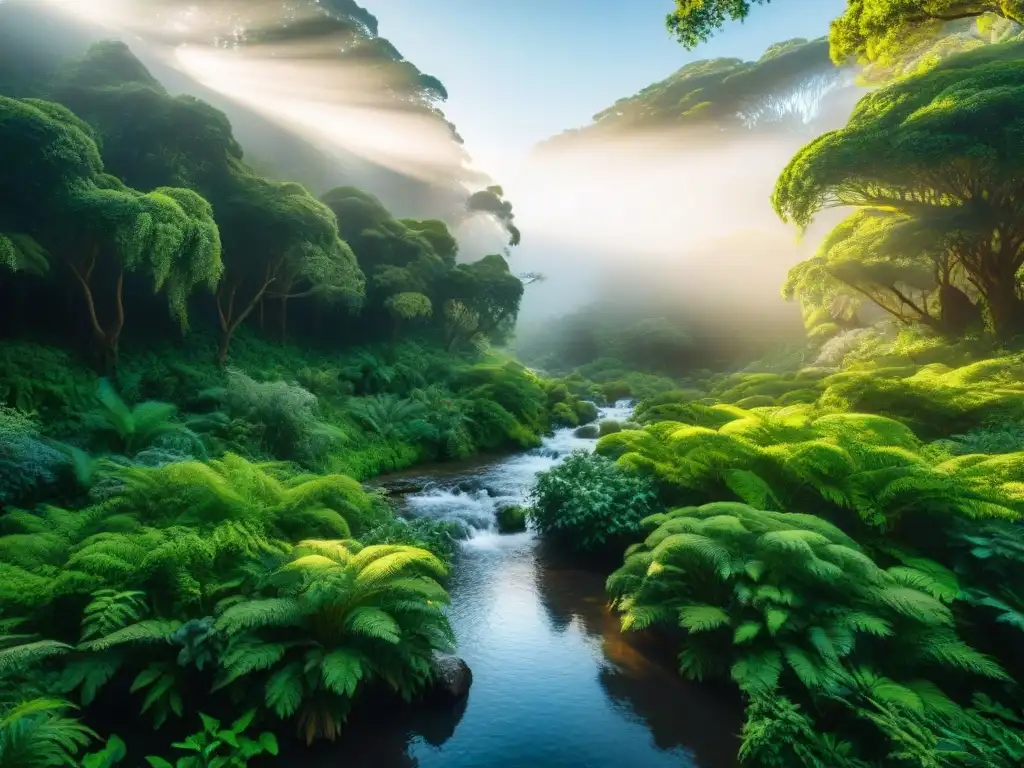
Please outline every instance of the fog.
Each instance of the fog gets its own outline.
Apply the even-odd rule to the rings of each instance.
[[[813,81],[814,98],[802,99],[798,93],[764,94],[761,103],[784,112],[780,121],[757,122],[729,131],[666,129],[590,136],[586,132],[540,147],[507,189],[524,232],[524,245],[514,254],[518,267],[544,272],[549,279],[528,289],[520,320],[524,333],[575,307],[593,301],[651,305],[652,312],[667,311],[721,337],[756,333],[777,338],[798,337],[803,332],[798,308],[781,300],[780,290],[790,266],[814,253],[820,239],[841,213],[826,212],[803,237],[792,224],[784,224],[772,210],[770,199],[777,177],[796,152],[819,134],[844,125],[857,98],[863,94],[847,73],[826,90]]]
[[[542,272],[547,278],[526,288],[520,326],[535,326],[593,300],[646,302],[671,306],[700,325],[724,327],[733,334],[799,334],[798,309],[782,301],[779,291],[789,267],[815,250],[821,226],[804,237],[777,219],[768,201],[777,176],[795,152],[816,135],[843,124],[859,93],[847,75],[814,76],[779,93],[763,93],[738,115],[736,130],[717,132],[671,129],[608,135],[580,133],[577,138],[545,144],[526,159],[510,156],[503,166],[521,168],[513,178],[499,179],[513,205],[524,242],[508,254],[516,273]],[[504,249],[505,235],[493,220],[465,215],[465,196],[492,182],[473,162],[433,103],[397,97],[409,72],[373,58],[338,59],[339,38],[302,24],[310,19],[295,11],[285,32],[249,41],[250,31],[280,19],[281,2],[220,0],[193,6],[172,0],[43,0],[52,11],[85,24],[83,36],[123,38],[171,92],[190,92],[226,110],[251,161],[269,173],[301,181],[318,193],[341,184],[360,185],[379,196],[397,215],[445,218],[459,235],[463,261]],[[247,27],[239,24],[236,13],[244,7]]]

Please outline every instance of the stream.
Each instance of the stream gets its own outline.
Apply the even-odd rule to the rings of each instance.
[[[605,609],[604,575],[555,558],[530,532],[502,536],[495,531],[494,512],[503,505],[523,503],[537,473],[555,465],[574,449],[592,450],[596,441],[574,437],[572,429],[563,429],[546,439],[540,448],[472,469],[410,473],[405,477],[425,489],[403,497],[406,514],[464,520],[474,532],[461,546],[452,571],[450,616],[458,641],[458,652],[474,673],[469,698],[454,710],[416,709],[408,713],[354,714],[341,741],[302,759],[303,768],[338,766],[481,768],[514,767],[659,768],[734,768],[740,719],[737,703],[726,694],[682,680],[674,668],[673,651],[620,633],[617,618]],[[630,410],[622,404],[602,411],[601,418],[628,419]]]

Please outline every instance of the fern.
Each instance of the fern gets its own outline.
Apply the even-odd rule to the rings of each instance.
[[[26,701],[0,713],[0,767],[5,768],[44,768],[48,766],[73,765],[77,762],[75,758],[96,736],[94,732],[65,714],[74,706],[65,701],[45,698]]]
[[[402,545],[365,546],[350,540],[306,540],[297,544],[289,560],[270,575],[268,583],[276,595],[240,601],[225,608],[216,620],[216,630],[230,638],[229,648],[222,658],[217,687],[245,685],[251,677],[264,677],[264,703],[281,717],[298,716],[296,728],[307,740],[334,737],[341,725],[340,719],[365,680],[378,679],[406,697],[423,686],[431,676],[430,660],[435,649],[450,649],[454,639],[446,617],[440,608],[449,598],[436,579],[446,575],[446,567],[430,552]]]

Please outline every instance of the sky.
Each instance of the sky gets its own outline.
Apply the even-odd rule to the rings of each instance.
[[[457,127],[477,165],[500,181],[503,175],[514,174],[533,145],[561,131],[589,123],[592,115],[694,60],[719,57],[757,58],[770,44],[796,37],[816,38],[827,34],[829,22],[844,11],[846,0],[776,0],[753,9],[746,23],[733,23],[695,51],[686,51],[665,30],[664,19],[673,6],[672,0],[360,0],[378,18],[380,35],[389,39],[406,58],[445,84],[451,98],[441,107]]]

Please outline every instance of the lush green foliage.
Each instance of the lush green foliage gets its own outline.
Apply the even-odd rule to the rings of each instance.
[[[245,735],[256,713],[252,709],[228,727],[222,727],[219,721],[200,712],[202,730],[173,745],[178,750],[193,754],[178,759],[173,764],[163,758],[153,757],[145,758],[152,768],[245,768],[251,758],[263,754],[278,755],[277,739],[272,733],[263,732],[255,739]]]
[[[766,766],[969,765],[1012,765],[1020,758],[1024,722],[1008,706],[1020,709],[1015,649],[1023,623],[1019,581],[1024,575],[1024,550],[1020,544],[1022,460],[1015,429],[1020,409],[1016,354],[978,360],[980,347],[953,346],[903,333],[893,338],[866,336],[847,352],[840,368],[693,375],[684,388],[646,400],[634,412],[641,425],[603,436],[596,451],[629,472],[654,479],[662,500],[678,508],[645,519],[647,538],[627,549],[625,563],[607,582],[626,629],[667,628],[681,637],[680,669],[693,678],[730,677],[746,692],[748,707],[741,758],[747,763]]]
[[[857,209],[824,240],[818,255],[794,268],[784,291],[814,308],[832,312],[840,299],[848,307],[866,299],[904,323],[922,323],[942,333],[959,336],[982,327],[982,306],[995,333],[1005,338],[1021,330],[1022,313],[1017,274],[1024,260],[1019,244],[1021,213],[1016,193],[1021,121],[1013,111],[1023,102],[1016,90],[1021,81],[1021,43],[985,47],[947,59],[923,74],[900,80],[861,99],[846,127],[819,137],[796,155],[778,179],[772,205],[783,219],[805,227],[819,210],[850,205]],[[982,134],[967,128],[978,121],[1000,126]]]
[[[599,551],[617,544],[638,531],[640,522],[654,507],[654,493],[648,481],[625,473],[608,460],[583,451],[571,453],[560,465],[540,475],[532,492],[532,505],[529,511],[530,520],[540,534],[562,540],[581,551]]]

